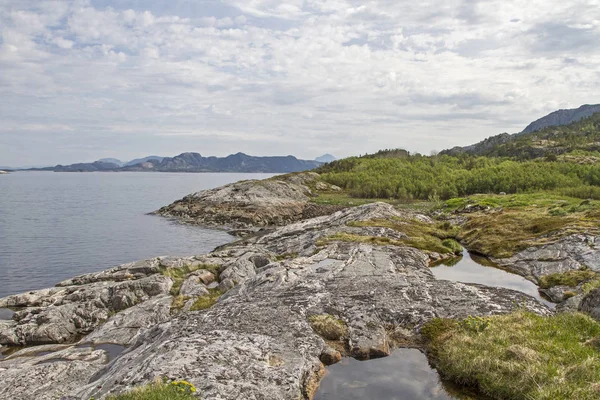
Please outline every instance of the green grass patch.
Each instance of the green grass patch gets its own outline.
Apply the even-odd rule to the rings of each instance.
[[[564,286],[575,287],[584,282],[592,280],[598,277],[598,274],[596,272],[589,270],[574,270],[561,273],[555,273],[543,276],[540,280],[539,286],[544,289],[550,288],[556,286]]]
[[[588,294],[589,293],[593,290],[597,288],[600,288],[600,279],[598,279],[591,281],[587,282],[582,285],[582,290],[584,294]]]
[[[335,318],[335,317],[329,314],[322,314],[318,315],[313,315],[309,316],[309,322],[313,330],[323,338],[329,340],[338,340],[347,335],[347,325],[343,320]]]
[[[216,288],[212,289],[208,289],[210,294],[200,297],[195,300],[190,309],[190,311],[196,311],[208,309],[214,305],[223,293],[220,289]]]
[[[458,254],[462,254],[462,247],[454,238],[458,232],[458,227],[447,222],[436,224],[427,223],[416,220],[402,219],[394,219],[390,220],[377,220],[353,222],[348,224],[348,226],[359,227],[385,227],[406,234],[409,238],[394,240],[383,237],[376,237],[341,234],[335,235],[329,238],[333,240],[367,242],[384,245],[388,244],[401,246],[403,245],[423,250],[435,252],[442,254],[453,253]]]
[[[561,196],[549,195],[545,193],[537,193],[511,196],[472,196],[468,199],[453,199],[446,203],[448,209],[461,209],[467,204],[474,204],[498,208],[490,212],[477,212],[466,214],[467,220],[462,226],[457,238],[471,250],[490,256],[500,258],[508,257],[528,247],[549,243],[569,234],[585,232],[592,233],[600,232],[600,202],[572,198]]]
[[[197,400],[200,398],[194,395],[196,389],[193,384],[183,381],[176,381],[170,383],[156,382],[133,390],[124,394],[113,396],[109,396],[106,400]]]
[[[461,385],[477,387],[482,393],[496,399],[534,400],[600,399],[600,350],[594,345],[600,336],[600,325],[590,317],[579,313],[560,313],[546,318],[526,311],[519,311],[512,314],[460,321],[434,319],[424,326],[422,333],[426,339],[432,360],[443,377]]]
[[[210,264],[202,264],[194,266],[186,265],[180,268],[164,268],[161,270],[161,274],[168,277],[173,281],[173,285],[170,291],[171,295],[175,296],[179,295],[179,292],[183,283],[190,273],[199,270],[204,269],[209,271],[213,273],[218,281],[219,273],[219,266]]]

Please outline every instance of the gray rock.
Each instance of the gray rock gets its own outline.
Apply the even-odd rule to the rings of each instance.
[[[201,281],[199,276],[193,275],[187,278],[182,285],[180,289],[179,294],[183,296],[194,297],[198,297],[203,296],[209,294],[209,292],[205,285]]]
[[[562,238],[555,242],[536,247],[532,247],[520,252],[509,258],[499,259],[493,259],[493,261],[502,267],[515,272],[538,284],[541,277],[547,275],[554,273],[562,273],[571,270],[577,270],[583,267],[600,272],[600,236],[584,234],[574,234]]]
[[[68,378],[59,370],[45,370],[44,383],[55,379],[62,386],[45,385],[45,397],[73,396],[79,399],[100,398],[148,383],[157,377],[189,380],[196,386],[202,398],[233,399],[310,399],[323,373],[325,340],[312,330],[308,316],[327,313],[345,322],[348,331],[337,344],[349,354],[362,359],[385,356],[396,345],[398,331],[404,340],[418,342],[420,328],[433,317],[462,318],[467,316],[503,314],[522,307],[543,315],[549,315],[551,311],[531,297],[513,290],[437,280],[428,267],[433,256],[413,248],[320,240],[339,232],[387,235],[389,231],[347,226],[348,222],[375,219],[414,219],[431,223],[427,217],[410,212],[399,212],[387,204],[375,203],[296,223],[225,246],[204,257],[220,260],[220,285],[230,290],[209,309],[168,314],[170,280],[157,273],[137,280],[88,282],[82,286],[48,289],[41,294],[15,298],[13,302],[45,304],[38,311],[49,315],[63,304],[90,307],[91,298],[102,293],[102,287],[123,288],[116,304],[129,305],[133,297],[127,294],[140,292],[131,287],[155,279],[161,288],[138,297],[138,302],[112,316],[101,326],[85,318],[86,329],[96,329],[84,340],[98,343],[106,340],[129,344],[129,349],[106,366],[81,364],[82,373],[73,372]],[[12,368],[0,370],[0,381],[6,383],[3,394],[8,398],[22,389],[12,372]],[[16,313],[15,325],[0,331],[16,335],[18,340],[25,340],[18,326],[32,316]],[[21,365],[19,373],[41,377],[26,362],[26,357],[0,362],[0,369],[8,361]],[[155,262],[163,268],[179,268],[189,261],[163,258]],[[95,306],[89,312],[107,309],[116,302],[108,295]],[[47,321],[39,321],[35,329],[42,330],[48,327]],[[271,261],[284,254],[297,255],[281,261]],[[61,325],[57,317],[50,322],[50,326]],[[328,359],[333,361],[338,356],[332,353]]]
[[[170,320],[171,316],[170,307],[171,309],[172,296],[164,295],[152,298],[137,305],[122,311],[112,316],[85,338],[85,343],[112,343],[127,346],[131,343],[132,339],[142,330]]]
[[[319,175],[313,172],[298,173],[259,181],[255,180],[243,181],[208,190],[201,191],[187,196],[155,212],[160,215],[177,218],[187,222],[210,226],[216,226],[247,230],[247,229],[274,225],[284,225],[305,218],[329,214],[341,207],[336,206],[318,205],[309,205],[310,199],[315,195],[309,186],[317,182]]]
[[[600,322],[600,288],[596,288],[586,295],[581,301],[579,305],[579,311],[583,312],[589,315],[593,318]]]
[[[42,290],[7,297],[0,300],[0,307],[17,307],[21,308],[13,317],[13,321],[0,321],[0,344],[17,345],[26,345],[70,342],[80,335],[89,333],[109,318],[111,314],[126,309],[158,295],[168,294],[172,284],[170,279],[161,275],[155,274],[139,279],[112,282],[102,278],[96,281],[89,277],[77,280],[85,283],[78,286],[69,286]]]

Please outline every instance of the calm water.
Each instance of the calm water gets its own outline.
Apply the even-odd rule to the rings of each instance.
[[[0,176],[0,297],[20,292],[48,287],[76,275],[97,271],[128,262],[160,255],[192,255],[205,253],[234,238],[224,232],[183,225],[160,217],[145,215],[192,192],[214,187],[244,179],[265,178],[273,174],[201,173],[197,174],[155,173],[76,173],[21,172]]]
[[[511,273],[501,269],[485,265],[486,260],[473,256],[466,251],[463,251],[463,255],[458,263],[451,265],[440,265],[431,269],[434,275],[439,279],[469,283],[476,283],[494,287],[502,287],[517,290],[536,298],[540,302],[552,308],[557,305],[541,297],[537,286],[532,282],[519,275]]]
[[[321,383],[313,400],[418,400],[429,399],[446,400],[459,398],[449,394],[442,384],[436,371],[429,366],[426,356],[416,349],[397,349],[389,357],[365,361],[359,361],[348,357],[344,358],[337,364],[327,367],[327,373]]]

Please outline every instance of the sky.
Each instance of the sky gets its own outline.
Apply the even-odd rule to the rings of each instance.
[[[291,0],[286,2],[273,0],[0,0],[0,165],[55,165],[113,157],[125,160],[152,154],[170,156],[189,151],[221,156],[241,151],[251,155],[292,155],[309,160],[328,152],[339,157],[371,153],[384,148],[403,148],[424,154],[458,145],[468,145],[495,134],[520,132],[528,123],[556,109],[600,103],[600,0],[425,0],[417,1]]]

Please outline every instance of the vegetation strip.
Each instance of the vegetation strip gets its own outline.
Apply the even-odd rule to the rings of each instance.
[[[484,318],[471,318],[461,321],[434,319],[424,326],[422,333],[426,339],[430,357],[443,377],[461,385],[477,387],[482,393],[496,399],[536,400],[600,399],[600,324],[588,316],[578,313],[560,313],[546,318],[526,311],[518,311],[511,314]]]

